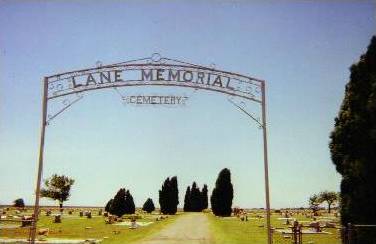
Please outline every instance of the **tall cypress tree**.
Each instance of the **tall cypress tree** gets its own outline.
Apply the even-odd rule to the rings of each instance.
[[[231,205],[232,207],[233,193],[233,186],[231,182],[231,174],[229,169],[225,168],[219,173],[219,174],[215,184],[215,188],[214,188],[212,193],[211,200],[212,210],[215,215],[220,216],[226,217],[231,215],[232,210]]]
[[[188,186],[186,190],[184,201],[184,206],[183,208],[184,212],[188,212],[191,211],[191,193],[190,186]]]
[[[205,183],[202,192],[195,182],[193,182],[191,187],[188,186],[186,192],[184,202],[184,211],[187,212],[199,212],[208,207],[208,191],[207,186]]]
[[[179,204],[178,195],[178,186],[177,177],[175,176],[170,179],[171,178],[167,178],[164,182],[160,191],[159,189],[159,201],[161,212],[164,214],[175,214],[177,211],[177,205]]]
[[[134,202],[133,197],[130,193],[129,190],[127,190],[125,196],[125,203],[124,210],[126,214],[134,214],[135,212],[135,206]]]
[[[177,206],[179,203],[178,194],[179,194],[178,190],[178,186],[177,177],[175,176],[171,178],[171,193],[170,198],[171,202],[170,203],[170,209],[169,214],[175,214],[177,211]]]
[[[200,189],[197,186],[196,182],[193,182],[191,190],[191,195],[190,193],[191,201],[191,211],[196,212],[202,211],[201,206],[202,206],[201,195]]]
[[[121,188],[114,197],[109,210],[110,213],[116,215],[120,217],[126,213],[125,207],[126,203],[126,202],[125,198],[126,194],[125,188]]]
[[[219,197],[217,188],[215,187],[212,192],[210,199],[211,203],[211,207],[213,214],[218,216],[219,214]]]
[[[201,210],[207,209],[208,207],[208,189],[206,184],[204,184],[201,194],[201,201],[202,205],[201,206]]]
[[[337,118],[335,118],[335,127],[331,134],[330,148],[332,161],[335,165],[338,172],[342,175],[341,188],[341,221],[344,226],[348,223],[357,224],[376,224],[376,163],[376,37],[374,36],[365,54],[361,56],[359,62],[351,66],[350,80],[346,86],[344,98]],[[376,243],[376,232],[373,228],[364,229],[357,232],[358,243],[364,244]]]
[[[159,190],[159,199],[160,209],[161,213],[166,214],[168,213],[168,194],[170,182],[170,180],[171,179],[167,178],[162,185],[161,190]]]

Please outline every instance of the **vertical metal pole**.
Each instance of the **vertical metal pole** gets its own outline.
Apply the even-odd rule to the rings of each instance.
[[[352,233],[353,225],[350,223],[348,223],[347,228],[347,243],[350,244],[352,243]]]
[[[270,208],[269,187],[269,183],[268,164],[268,160],[267,141],[267,137],[266,116],[266,106],[265,85],[265,81],[262,81],[261,85],[262,95],[262,120],[263,134],[264,154],[264,164],[265,184],[266,205],[267,225],[267,236],[268,244],[272,244],[272,239],[270,215]]]
[[[42,109],[41,132],[40,141],[39,156],[38,169],[36,185],[34,211],[34,216],[30,232],[30,243],[35,244],[36,230],[39,212],[39,208],[40,190],[41,182],[43,167],[43,159],[44,153],[45,135],[46,124],[47,112],[47,102],[48,82],[48,78],[45,77],[43,80],[43,88]]]

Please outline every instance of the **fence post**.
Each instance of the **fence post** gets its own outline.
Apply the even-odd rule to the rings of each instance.
[[[351,244],[352,242],[352,225],[353,224],[349,223],[347,225],[347,244]]]
[[[292,228],[293,242],[295,244],[299,244],[299,225],[297,221],[294,221],[293,224]]]

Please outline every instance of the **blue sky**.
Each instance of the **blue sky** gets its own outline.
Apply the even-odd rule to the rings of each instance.
[[[0,1],[0,204],[8,204],[20,196],[29,204],[33,203],[40,129],[42,76],[94,66],[98,60],[106,64],[147,57],[156,52],[163,56],[208,66],[214,63],[216,68],[264,79],[267,83],[271,202],[272,207],[297,207],[307,205],[308,196],[323,190],[339,190],[340,177],[331,162],[328,148],[329,134],[343,97],[344,88],[349,76],[348,68],[365,50],[376,29],[375,1],[69,1]],[[264,207],[264,198],[262,143],[262,133],[254,122],[234,108],[223,94],[185,89],[147,88],[121,89],[123,94],[173,94],[190,96],[186,106],[177,108],[124,106],[116,93],[112,89],[86,93],[83,99],[59,116],[47,127],[44,178],[56,173],[69,175],[76,180],[68,205],[104,205],[121,186],[130,189],[139,207],[149,196],[158,203],[158,190],[166,177],[178,175],[181,204],[186,186],[195,181],[201,186],[206,183],[211,191],[218,173],[225,166],[231,170],[235,192],[234,205],[244,207]],[[247,107],[254,112],[259,112],[257,105],[250,103]],[[60,104],[51,102],[50,113],[57,109]],[[42,204],[56,204],[43,199]]]

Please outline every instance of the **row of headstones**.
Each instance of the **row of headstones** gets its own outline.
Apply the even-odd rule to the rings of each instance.
[[[116,222],[122,222],[124,221],[123,217],[119,217],[115,215],[108,214],[106,211],[104,214],[104,217],[106,217],[105,222],[107,224],[112,224]],[[155,221],[161,221],[169,218],[167,217],[169,216],[163,216],[163,215],[156,218]],[[133,216],[130,219],[130,220],[132,224],[136,222],[137,217]]]
[[[30,226],[32,222],[33,218],[33,216],[18,216],[20,215],[22,211],[19,210],[15,210],[14,213],[16,215],[10,214],[7,213],[11,210],[8,206],[7,208],[1,209],[0,210],[1,214],[1,218],[2,220],[4,216],[5,219],[12,218],[13,216],[13,218],[17,217],[17,218],[21,217],[21,227],[23,227]]]
[[[33,217],[31,216],[22,216],[21,221],[21,227],[26,227],[31,225]],[[79,214],[80,217],[86,216],[88,219],[92,218],[92,212],[90,211],[80,211]],[[61,214],[59,214],[54,216],[54,223],[61,223]],[[8,217],[13,215],[7,215],[7,211],[11,210],[8,208],[4,209],[6,210],[1,210],[2,216],[6,216]],[[52,212],[51,210],[47,210],[46,212],[46,216],[51,216]],[[101,208],[98,212],[98,215],[101,216],[103,212]],[[74,211],[70,210],[68,212],[69,215],[72,215]],[[105,212],[103,217],[107,217],[109,213]],[[40,209],[39,214],[41,211]]]
[[[61,216],[62,215],[55,215],[54,217],[54,221],[52,222],[57,223],[61,223],[61,219],[62,221]],[[91,217],[91,213],[86,215],[89,220]]]
[[[86,216],[89,219],[93,218],[92,217],[92,212],[90,211],[80,211],[79,214],[80,217]],[[61,215],[59,214],[54,216],[54,223],[61,223]],[[51,211],[47,211],[46,214],[46,216],[50,216],[51,215]],[[99,210],[98,215],[101,216],[102,214],[102,210]],[[73,214],[73,211],[69,211],[68,214],[71,215]],[[105,212],[105,218],[107,214],[107,212]]]
[[[316,216],[322,215],[319,213],[317,213],[315,217],[315,215],[314,213],[310,212],[307,213],[306,211],[301,212],[297,211],[299,212],[290,212],[288,211],[282,212],[283,211],[279,212],[281,216],[286,217],[284,218],[288,218],[296,215],[302,215],[306,217],[307,218],[315,219]],[[338,217],[340,215],[336,212],[333,213],[334,217]]]
[[[47,209],[49,210],[46,210],[46,216],[50,216],[52,214],[52,210],[51,209]],[[103,211],[104,210],[100,209],[98,211],[98,215],[102,215]],[[68,214],[71,215],[72,215],[74,211],[72,210],[68,210]],[[90,210],[88,211],[80,211],[80,213],[82,213],[93,212]],[[65,212],[62,210],[60,210],[60,213]]]
[[[4,209],[0,209],[1,215],[6,216],[8,215],[8,211],[9,212],[12,210],[8,207]],[[25,209],[21,210],[16,209],[16,210],[13,211],[13,214],[18,215],[22,214],[21,213],[26,211]],[[9,215],[12,216],[14,215]]]
[[[79,214],[80,217],[86,216],[90,218],[91,218],[92,212],[90,211],[80,211]],[[50,216],[52,213],[52,211],[51,210],[47,210],[46,212],[46,216]],[[99,210],[98,213],[99,216],[101,216],[103,212],[102,210]],[[70,209],[68,212],[69,215],[72,215],[73,213],[72,209],[71,211]]]

